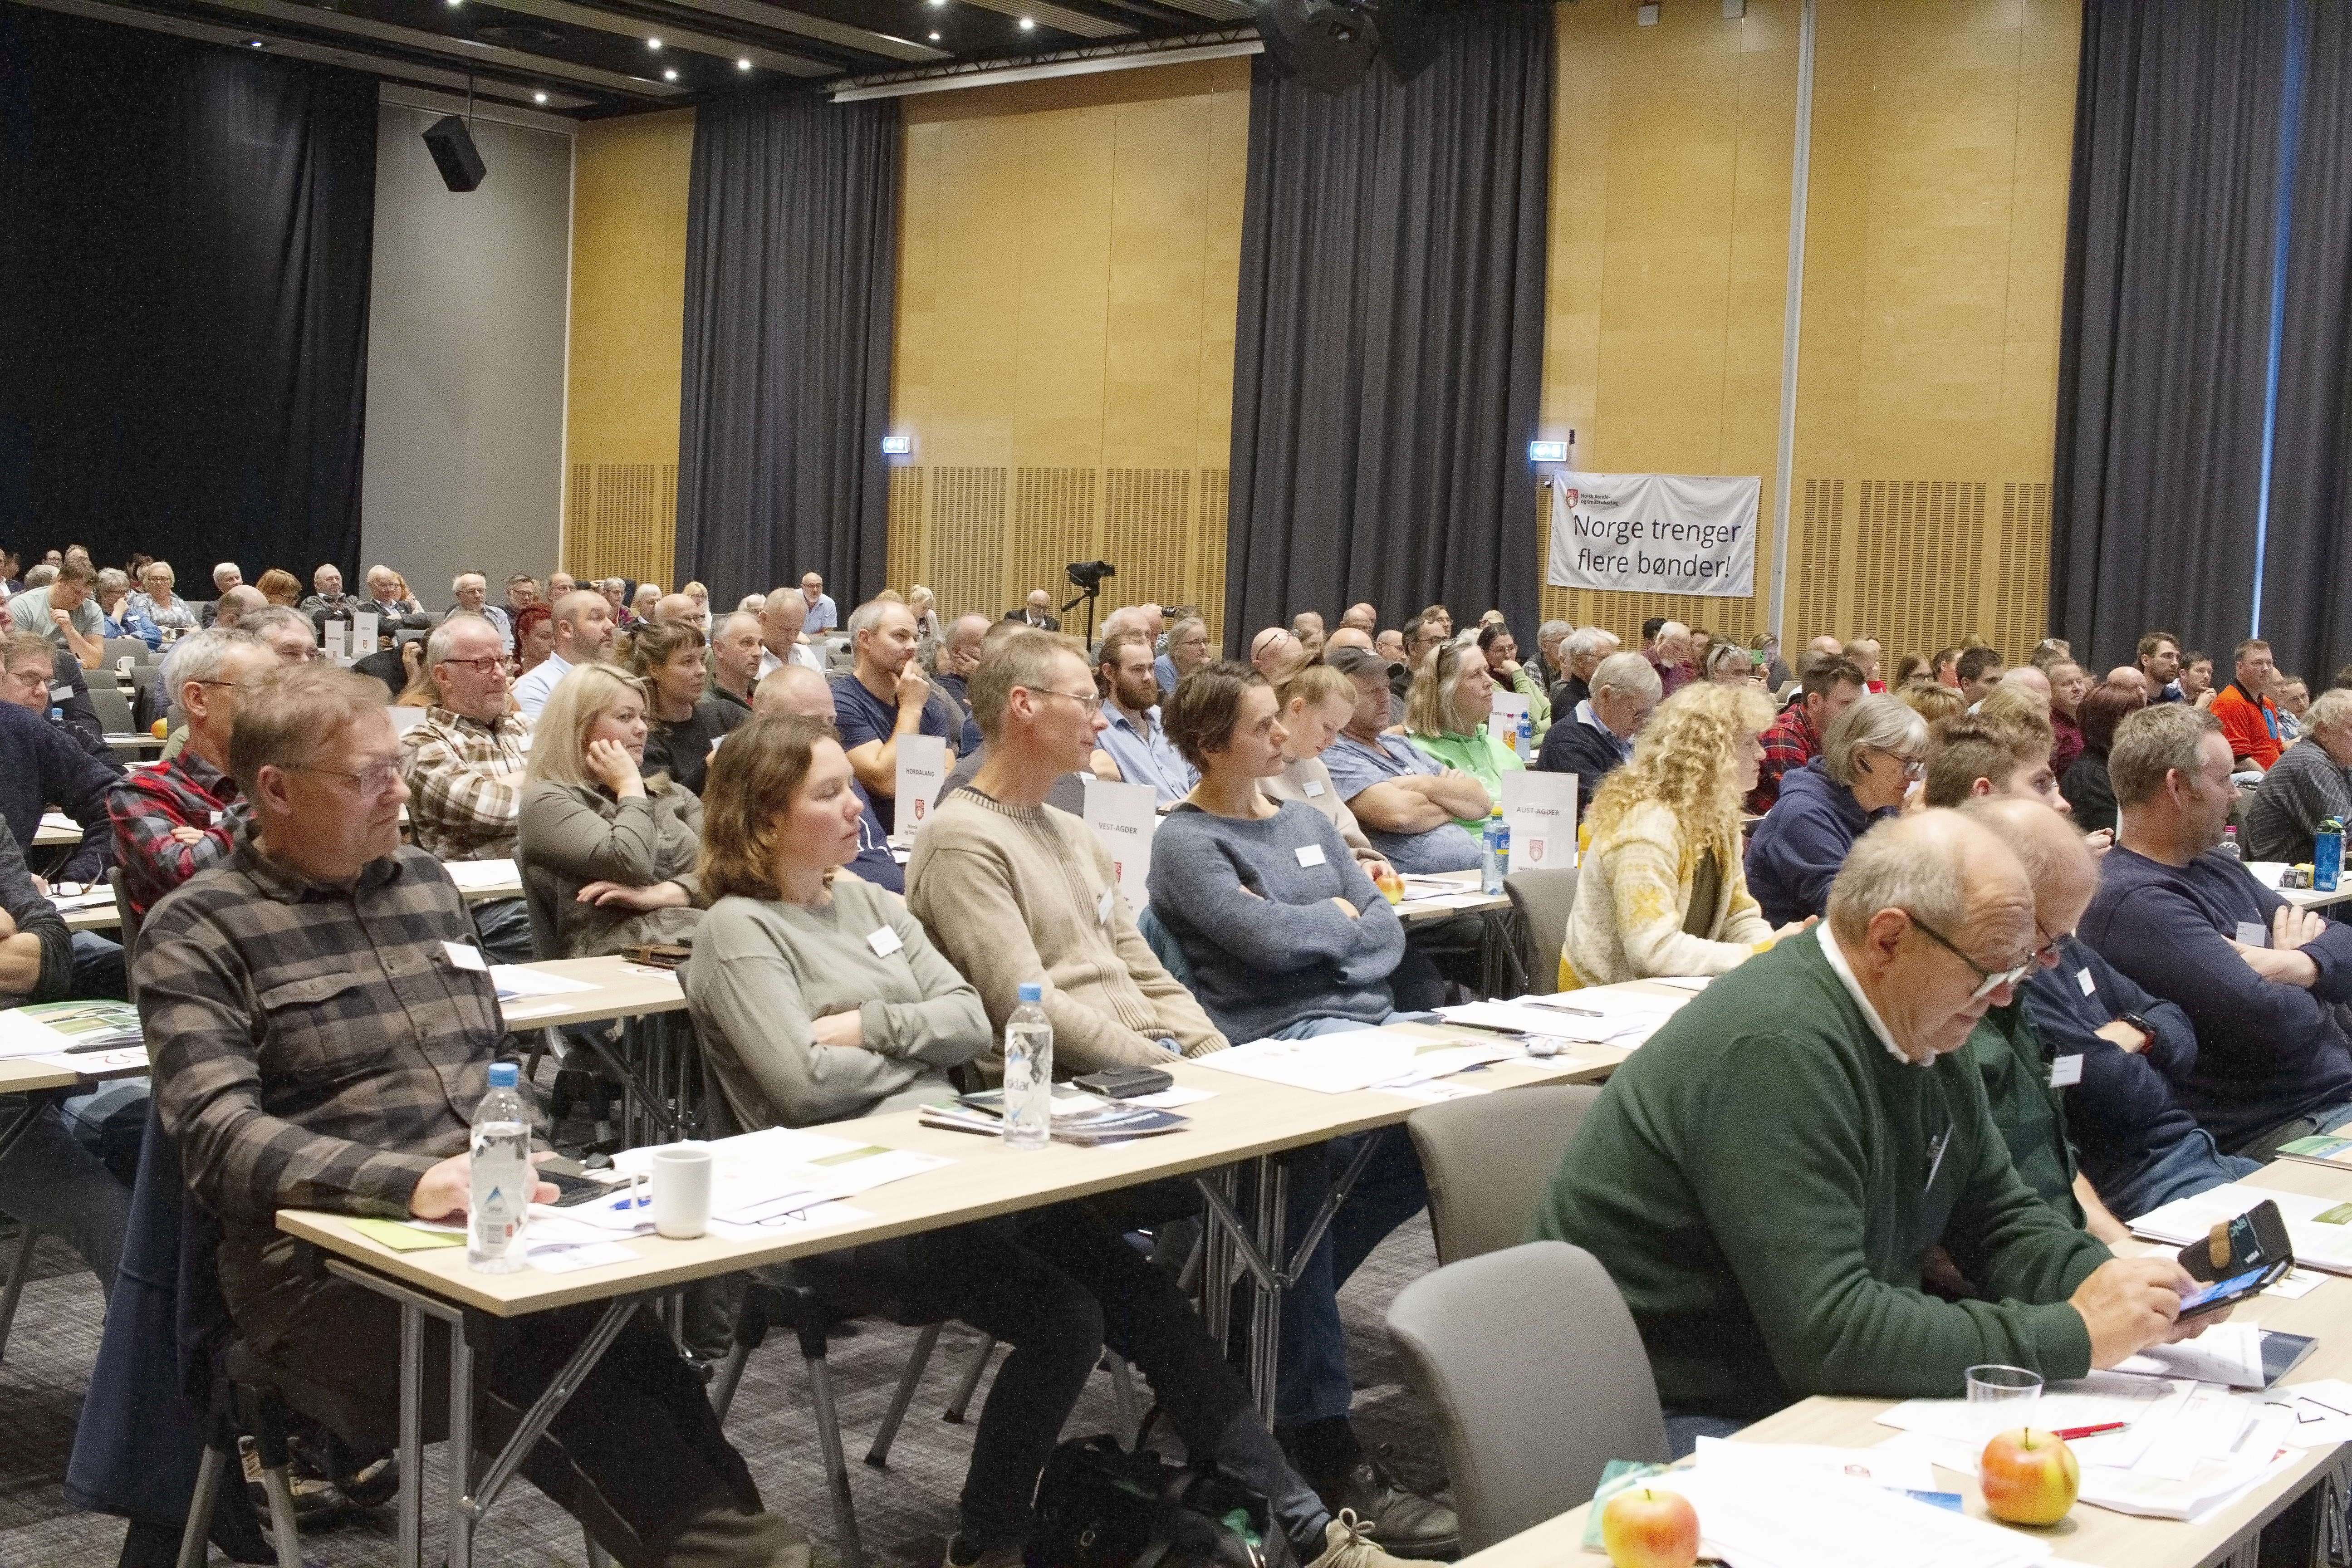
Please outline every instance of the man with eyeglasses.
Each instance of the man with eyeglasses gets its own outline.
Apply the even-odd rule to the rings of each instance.
[[[457,1219],[467,1206],[469,1125],[503,1032],[490,975],[457,961],[474,939],[460,894],[432,854],[400,843],[401,755],[377,683],[326,664],[271,671],[241,689],[228,764],[251,811],[227,859],[196,875],[153,910],[143,930],[137,967],[142,1016],[155,1047],[155,1100],[193,1193],[219,1221],[218,1286],[244,1345],[257,1360],[334,1392],[355,1426],[337,1434],[364,1458],[390,1452],[400,1433],[398,1305],[373,1291],[304,1268],[273,1216],[288,1205],[389,1218]],[[523,1468],[536,1485],[579,1518],[600,1546],[623,1562],[807,1568],[806,1537],[788,1521],[762,1512],[755,1483],[720,1431],[700,1384],[659,1330],[634,1321],[581,1382]],[[561,1310],[492,1327],[480,1381],[491,1424],[512,1420],[541,1394],[596,1326],[592,1308]],[[446,1428],[446,1336],[425,1336],[426,1440]]]
[[[1958,1397],[1967,1367],[1994,1362],[2072,1379],[2177,1335],[2179,1299],[2195,1285],[2171,1258],[2121,1258],[2045,1205],[2017,1173],[1962,1047],[1988,1007],[2007,1003],[2037,960],[2033,891],[2017,858],[1996,836],[1954,812],[1927,811],[1878,825],[1858,840],[1837,878],[1823,923],[1718,977],[1615,1072],[1584,1121],[1536,1216],[1535,1234],[1588,1247],[1610,1272],[1640,1328],[1677,1452],[1811,1394]],[[1940,1245],[1982,1297],[1953,1303],[1923,1292],[1923,1269]]]
[[[509,710],[506,640],[488,619],[461,612],[443,621],[427,638],[425,665],[435,699],[423,720],[401,735],[400,752],[404,781],[414,798],[410,815],[417,845],[442,860],[500,859],[514,857],[530,731],[530,720]],[[526,901],[519,898],[474,904],[473,920],[484,948],[497,962],[527,963],[532,954]]]
[[[246,683],[279,666],[273,649],[250,633],[216,626],[183,636],[165,658],[162,679],[187,720],[187,742],[176,755],[152,768],[135,770],[111,791],[109,804],[116,862],[122,871],[125,896],[133,912],[142,917],[165,895],[194,874],[227,857],[244,805],[226,766],[239,692]]]

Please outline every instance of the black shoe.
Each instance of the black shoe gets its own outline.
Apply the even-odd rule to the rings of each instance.
[[[1440,1499],[1423,1496],[1403,1489],[1376,1458],[1364,1455],[1323,1499],[1335,1515],[1352,1511],[1360,1531],[1391,1556],[1416,1559],[1449,1558],[1458,1552],[1458,1522],[1454,1510]]]

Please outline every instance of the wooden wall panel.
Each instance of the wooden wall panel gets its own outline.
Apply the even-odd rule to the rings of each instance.
[[[618,575],[644,582],[668,583],[674,561],[677,464],[580,463],[570,465],[564,537],[565,569],[578,575]]]

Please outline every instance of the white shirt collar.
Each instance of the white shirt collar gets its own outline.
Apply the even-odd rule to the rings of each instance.
[[[1877,1011],[1864,992],[1841,947],[1832,932],[1828,922],[1824,920],[1815,927],[1818,941],[1830,966],[1861,1010],[1868,1025],[1889,1053],[1906,1065],[1916,1065],[1896,1043]]]

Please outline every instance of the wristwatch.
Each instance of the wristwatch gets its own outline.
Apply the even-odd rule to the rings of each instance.
[[[2158,1037],[2158,1032],[2148,1021],[2137,1014],[2126,1012],[2117,1016],[2116,1021],[2126,1024],[2140,1031],[2144,1037],[2141,1051],[2147,1049]]]

